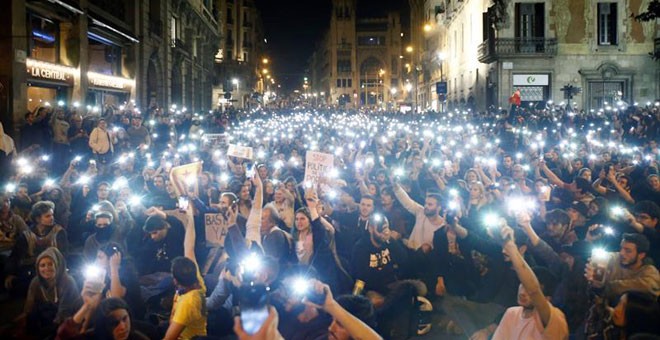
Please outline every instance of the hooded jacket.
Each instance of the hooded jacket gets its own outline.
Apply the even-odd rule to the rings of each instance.
[[[50,247],[43,251],[37,258],[35,265],[35,269],[37,274],[30,283],[24,309],[24,313],[28,314],[34,311],[39,305],[46,304],[55,304],[57,307],[57,314],[53,321],[56,325],[62,322],[68,317],[73,316],[81,304],[78,287],[75,281],[67,272],[65,259],[61,252],[55,247]],[[49,258],[54,262],[56,271],[54,283],[50,283],[44,279],[39,275],[38,264],[45,257]]]

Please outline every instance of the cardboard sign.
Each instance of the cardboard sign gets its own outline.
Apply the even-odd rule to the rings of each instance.
[[[311,151],[306,151],[306,160],[304,182],[307,183],[311,183],[317,185],[325,181],[334,165],[334,155],[319,152]]]
[[[209,247],[224,247],[225,238],[227,234],[228,230],[228,224],[226,218],[221,214],[205,214],[204,217],[205,225],[206,245]]]
[[[248,147],[231,144],[229,144],[227,155],[233,157],[251,160],[253,159],[253,149],[252,147]]]

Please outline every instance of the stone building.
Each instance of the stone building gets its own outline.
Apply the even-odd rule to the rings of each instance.
[[[428,73],[419,92],[430,92],[429,98],[424,100],[424,108],[431,108],[445,98],[436,94],[436,84],[445,78],[447,91],[447,107],[455,108],[470,107],[484,109],[489,106],[507,106],[507,99],[516,89],[520,89],[524,105],[543,107],[549,99],[558,103],[564,100],[563,87],[567,85],[580,88],[582,93],[574,95],[571,101],[586,109],[598,109],[619,101],[645,103],[660,97],[660,66],[648,55],[657,48],[660,26],[655,22],[639,22],[630,17],[646,10],[649,0],[544,0],[466,0],[462,1],[428,0],[424,2],[424,22],[412,23],[413,27],[428,24],[425,36],[426,49],[421,62],[423,70]]]
[[[16,132],[23,122],[24,114],[41,106],[66,105],[84,111],[99,111],[108,106],[118,107],[130,102],[142,109],[155,106],[168,107],[174,103],[195,111],[211,109],[211,87],[213,79],[213,57],[218,49],[219,39],[215,0],[55,0],[49,1],[27,0],[9,0],[4,2],[0,16],[3,20],[2,35],[10,38],[0,40],[0,48],[7,52],[0,55],[0,119],[8,132]]]
[[[253,106],[259,104],[266,87],[266,78],[270,79],[270,75],[264,69],[268,70],[268,60],[264,63],[265,40],[263,26],[259,12],[255,5],[254,0],[219,0],[219,10],[221,26],[220,30],[222,38],[220,49],[215,57],[215,68],[216,80],[213,87],[213,94],[214,106],[224,106],[231,105],[242,108],[249,105]],[[231,98],[225,98],[225,93],[231,94]]]
[[[325,33],[310,62],[311,91],[321,96],[320,101],[332,105],[355,107],[364,106],[384,108],[405,100],[402,88],[402,36],[400,16],[398,12],[390,12],[381,17],[357,18],[356,4],[355,0],[333,0],[332,12],[329,29]]]

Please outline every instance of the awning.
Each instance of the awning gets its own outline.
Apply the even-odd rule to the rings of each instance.
[[[72,2],[68,1],[58,0],[46,0],[51,3],[56,4],[74,13],[79,15],[84,14],[84,13],[80,7],[76,4]]]
[[[115,26],[108,24],[96,18],[91,15],[88,15],[90,26],[90,31],[92,27],[96,27],[109,34],[120,37],[134,43],[139,43],[139,39],[131,33],[124,30]]]

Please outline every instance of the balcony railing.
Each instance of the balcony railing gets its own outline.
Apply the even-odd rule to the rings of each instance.
[[[188,52],[188,46],[185,42],[180,39],[176,38],[178,39],[172,39],[171,43],[173,48],[184,51]]]
[[[479,46],[478,53],[478,60],[483,63],[490,63],[501,58],[514,58],[537,57],[545,57],[547,58],[556,56],[557,52],[557,40],[553,38],[499,38],[497,39],[489,39],[485,41]]]

